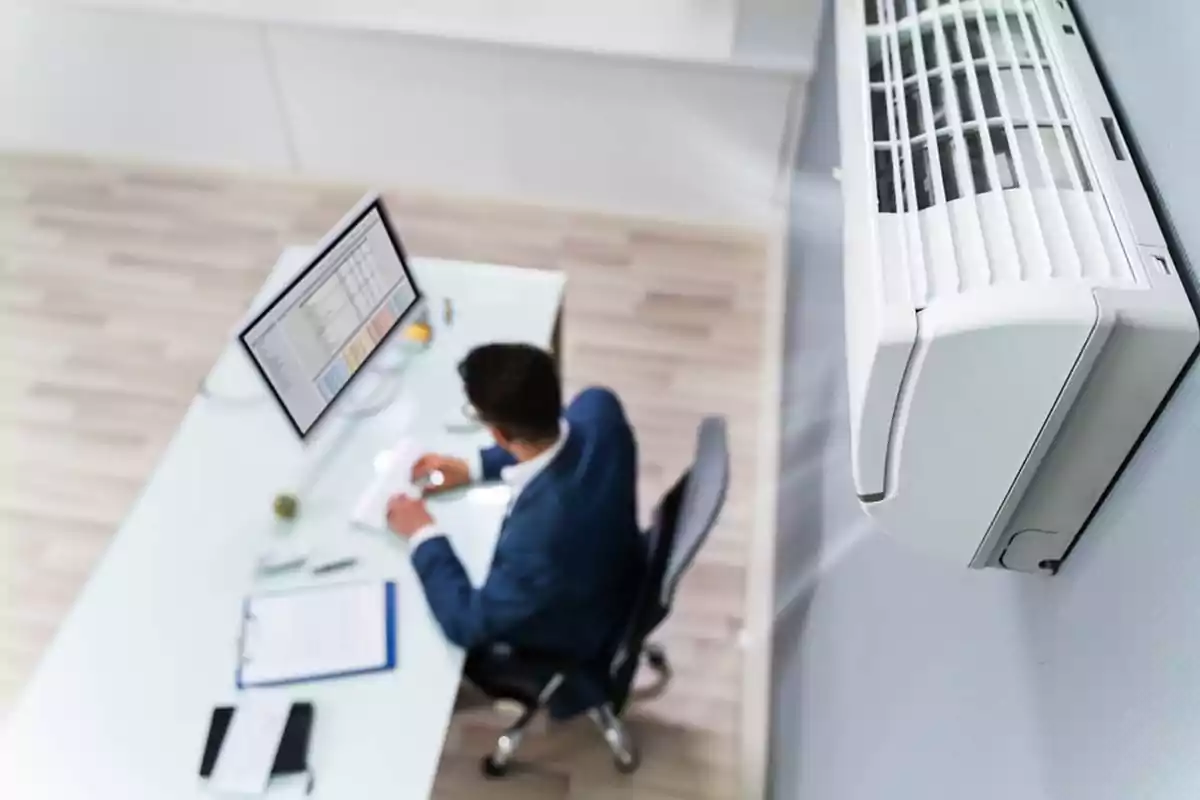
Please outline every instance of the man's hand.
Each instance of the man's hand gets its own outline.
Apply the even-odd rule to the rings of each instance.
[[[424,454],[414,463],[412,471],[412,480],[418,481],[428,477],[432,472],[437,471],[442,474],[443,480],[439,485],[428,485],[423,492],[430,495],[465,486],[470,482],[470,470],[468,464],[465,460],[437,454]]]
[[[389,499],[387,506],[387,522],[390,529],[406,538],[410,538],[420,530],[427,525],[433,524],[433,520],[427,510],[423,500],[410,497],[406,495],[395,495]]]

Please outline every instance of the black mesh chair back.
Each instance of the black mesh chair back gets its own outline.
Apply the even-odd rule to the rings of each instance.
[[[612,665],[612,703],[618,711],[624,706],[645,640],[670,612],[680,580],[714,526],[724,502],[729,482],[729,456],[726,421],[714,416],[704,418],[698,430],[696,451],[693,463],[664,496],[655,510],[651,526],[646,533],[648,566],[631,618]]]

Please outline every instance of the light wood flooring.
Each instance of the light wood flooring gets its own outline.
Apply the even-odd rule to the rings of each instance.
[[[320,185],[74,159],[0,154],[0,720],[14,699],[159,457],[225,339],[284,245],[315,240],[359,197],[362,187]],[[661,633],[678,673],[666,696],[635,708],[631,716],[644,750],[644,767],[633,777],[618,776],[586,721],[530,737],[522,754],[529,767],[503,782],[483,782],[476,767],[500,728],[493,715],[473,713],[455,719],[434,790],[437,798],[727,798],[737,794],[741,684],[740,629],[754,507],[757,409],[763,369],[767,247],[756,234],[498,204],[392,193],[387,198],[411,253],[558,269],[569,275],[563,335],[568,390],[596,381],[611,385],[622,395],[640,438],[642,511],[646,511],[688,462],[696,424],[704,413],[725,413],[730,423],[734,481],[722,521],[682,585],[678,606]]]

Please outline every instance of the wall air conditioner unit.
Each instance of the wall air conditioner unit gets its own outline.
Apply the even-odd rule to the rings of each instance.
[[[846,334],[854,479],[862,505],[890,534],[970,566],[1054,572],[1197,346],[1198,330],[1194,312],[1074,19],[1059,0],[837,0],[839,107],[844,201]]]

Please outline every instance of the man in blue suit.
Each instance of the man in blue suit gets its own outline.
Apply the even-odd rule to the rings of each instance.
[[[490,344],[472,350],[459,366],[467,398],[497,443],[469,460],[434,454],[422,456],[414,466],[414,480],[438,471],[444,476],[438,492],[480,481],[504,480],[513,491],[489,575],[482,587],[473,587],[455,553],[421,500],[398,495],[388,503],[388,526],[411,541],[413,562],[433,612],[448,639],[468,650],[467,678],[486,691],[505,670],[512,670],[522,652],[565,658],[584,666],[584,678],[566,683],[555,696],[550,713],[563,719],[604,701],[599,692],[631,610],[646,563],[636,510],[637,449],[634,436],[617,396],[605,388],[586,388],[563,411],[558,371],[549,353],[525,344]]]

